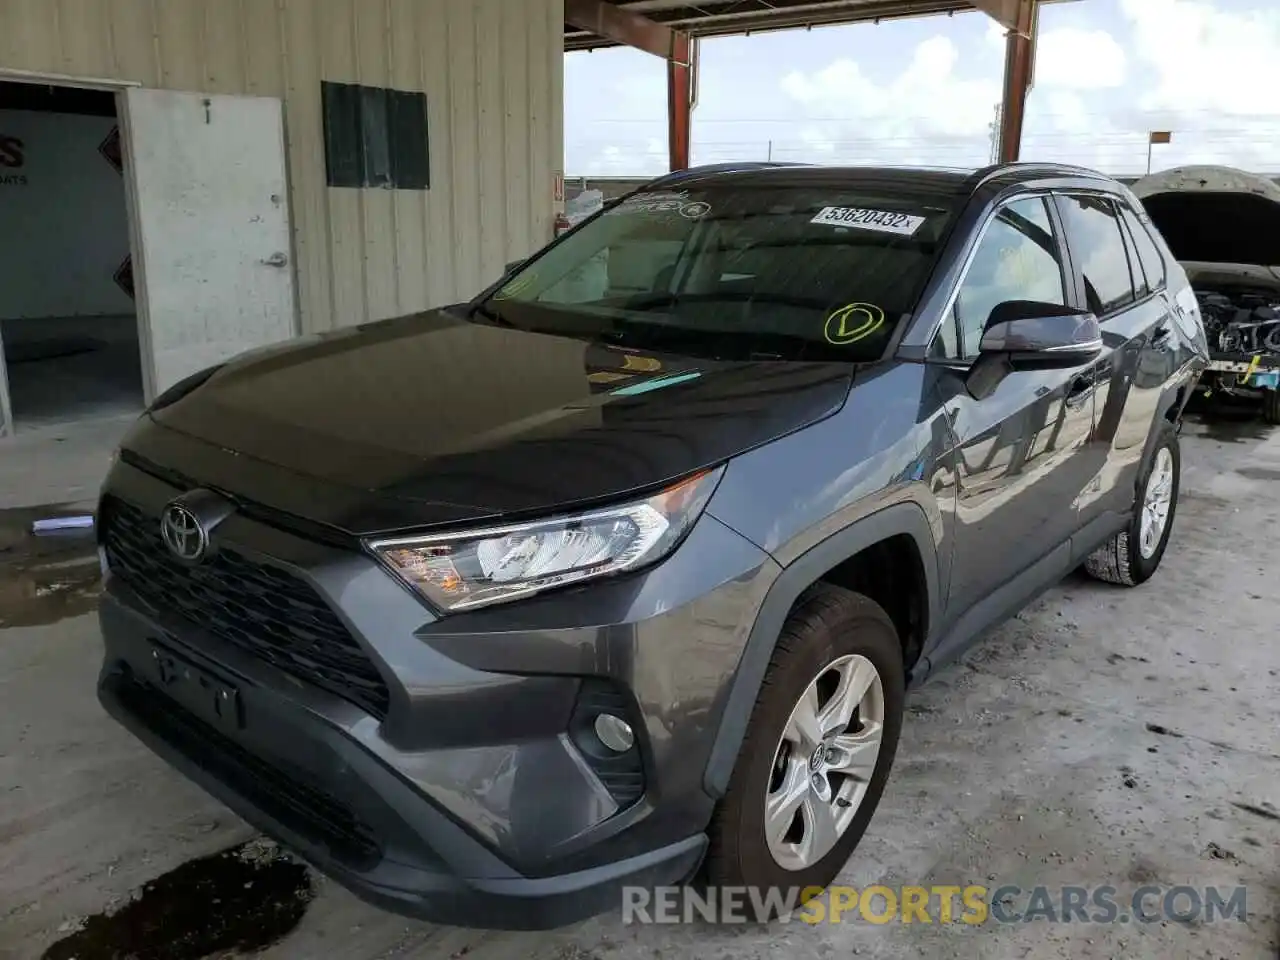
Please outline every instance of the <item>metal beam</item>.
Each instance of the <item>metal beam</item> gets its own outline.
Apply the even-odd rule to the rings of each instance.
[[[691,127],[693,98],[693,45],[688,34],[676,32],[674,38],[675,47],[672,57],[667,60],[669,165],[671,171],[684,170],[690,166]]]
[[[1030,36],[1031,27],[1024,17],[1024,8],[1029,5],[1027,0],[970,0],[973,6],[988,15],[1007,30],[1015,32],[1024,37]]]
[[[1000,113],[999,158],[1001,162],[1015,162],[1019,160],[1026,101],[1032,80],[1035,54],[1035,42],[1038,23],[1038,0],[992,0],[1007,4],[1012,1],[1018,5],[1014,26],[1008,27],[1002,101]]]
[[[614,4],[671,28],[685,31],[698,38],[749,34],[795,28],[812,28],[834,24],[882,22],[887,20],[969,12],[977,9],[1008,28],[1016,25],[1018,0],[614,0]],[[618,42],[566,23],[564,41],[565,51],[585,50],[613,46]],[[1077,0],[1042,0],[1042,2],[1081,2]]]
[[[564,0],[564,20],[575,27],[668,60],[677,60],[678,46],[684,49],[684,65],[688,67],[688,35],[657,22],[640,14],[615,5],[605,0]]]

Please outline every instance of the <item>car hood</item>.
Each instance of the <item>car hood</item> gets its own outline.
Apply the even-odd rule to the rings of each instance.
[[[1219,166],[1184,166],[1144,177],[1131,187],[1178,260],[1205,263],[1259,265],[1268,267],[1280,265],[1280,184],[1239,169]]]
[[[1260,288],[1272,290],[1280,293],[1280,266],[1271,267],[1256,265],[1221,263],[1207,263],[1195,261],[1181,261],[1192,286],[1244,288]]]
[[[359,535],[558,511],[649,489],[716,463],[836,412],[847,398],[854,371],[852,364],[704,360],[621,348],[469,321],[447,309],[367,326],[256,352],[225,366],[192,392],[150,416],[166,429],[132,437],[133,453],[167,467],[180,467],[186,482],[213,486],[265,506]],[[160,435],[172,431],[203,441],[184,453]]]

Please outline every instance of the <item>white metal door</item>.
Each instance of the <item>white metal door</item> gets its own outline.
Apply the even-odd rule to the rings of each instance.
[[[124,119],[134,231],[135,275],[147,400],[184,377],[250,348],[292,337],[296,330],[294,273],[291,262],[282,103],[276,98],[214,95],[132,88],[124,92]]]

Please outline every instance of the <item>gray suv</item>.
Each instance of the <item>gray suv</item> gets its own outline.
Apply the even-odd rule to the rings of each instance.
[[[1149,579],[1167,547],[1178,497],[1180,414],[1207,357],[1200,316],[1183,272],[1127,188],[1086,169],[1024,164],[964,172],[756,165],[697,169],[658,180],[609,206],[510,272],[473,302],[270,347],[193,376],[160,396],[125,439],[102,492],[98,527],[107,587],[99,610],[106,649],[98,694],[110,713],[191,779],[359,895],[391,910],[448,923],[517,928],[551,927],[620,905],[623,885],[667,884],[701,874],[719,885],[826,886],[848,860],[880,801],[900,737],[905,690],[1075,567],[1125,586]]]

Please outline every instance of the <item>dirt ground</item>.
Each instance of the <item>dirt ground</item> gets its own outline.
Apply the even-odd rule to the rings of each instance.
[[[449,960],[621,960],[877,956],[888,958],[1272,958],[1280,946],[1280,644],[1276,638],[1276,579],[1280,564],[1280,438],[1256,426],[1191,423],[1184,436],[1183,488],[1170,549],[1155,580],[1131,592],[1071,578],[979,643],[959,662],[913,694],[897,767],[868,835],[840,878],[850,885],[1112,885],[1124,894],[1140,884],[1247,887],[1246,919],[1215,922],[951,924],[775,924],[771,928],[625,925],[618,914],[549,935],[499,934],[428,926],[376,912],[331,883],[294,868],[298,890],[284,893],[246,873],[249,855],[219,853],[253,837],[245,825],[150,755],[101,713],[92,692],[100,654],[93,609],[97,589],[95,561],[65,543],[26,542],[20,532],[38,511],[0,512],[0,958],[126,957],[83,940],[131,917],[135,936],[152,936],[129,906],[149,884],[179,891],[176,901],[208,929],[227,923],[230,910],[259,909],[235,957],[261,948],[265,960],[437,958]],[[199,957],[198,938],[165,958]],[[139,958],[153,956],[144,941],[128,948]]]

